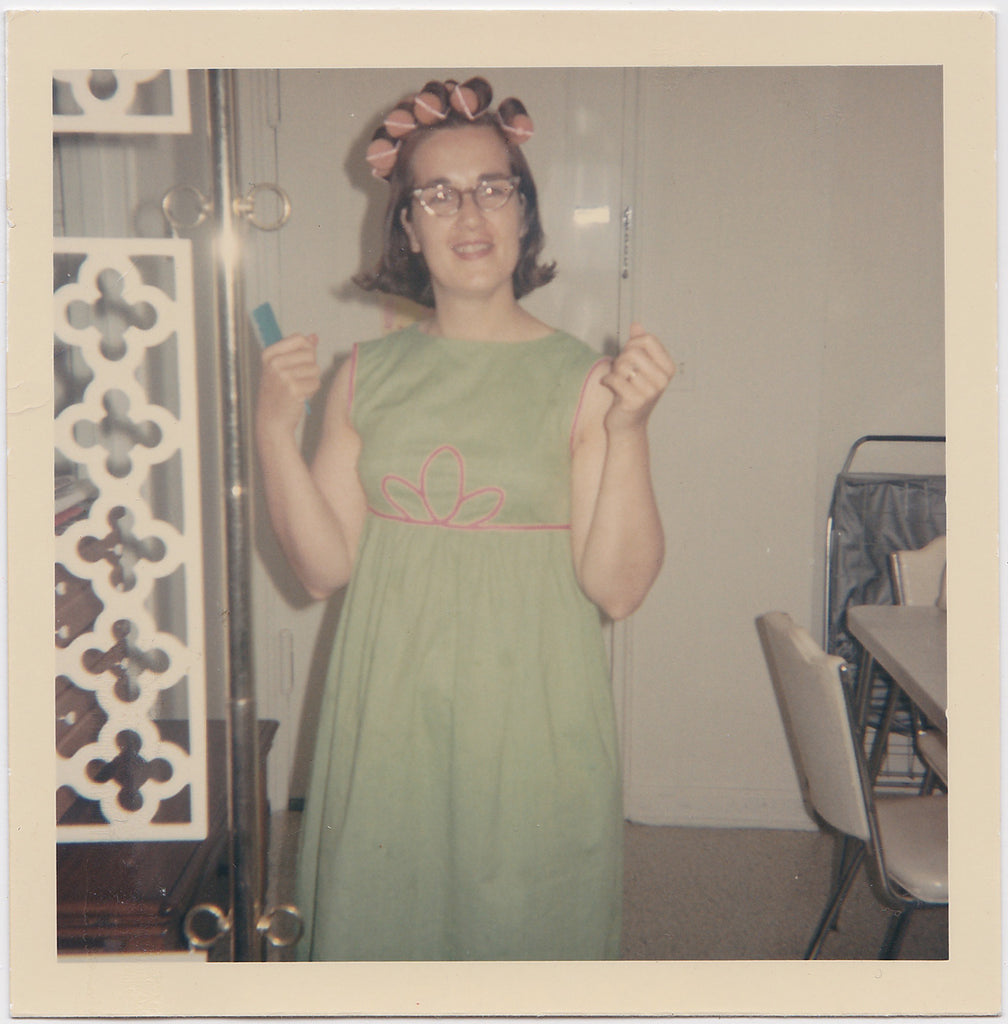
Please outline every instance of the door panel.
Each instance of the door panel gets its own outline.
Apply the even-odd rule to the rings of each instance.
[[[632,620],[631,755],[627,810],[637,820],[679,824],[809,828],[789,751],[753,624],[757,613],[783,607],[817,632],[821,618],[825,518],[833,480],[853,439],[868,433],[942,433],[944,339],[940,68],[883,67],[663,68],[641,70],[636,186],[634,308],[686,367],[651,417],[652,469],[668,536],[667,562],[651,595]]]

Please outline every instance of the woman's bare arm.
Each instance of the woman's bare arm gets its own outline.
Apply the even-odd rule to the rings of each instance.
[[[266,502],[273,529],[292,568],[308,593],[315,599],[326,598],[349,581],[367,507],[355,468],[361,444],[349,418],[351,368],[349,359],[338,371],[327,397],[320,443],[310,468],[305,461],[296,440],[296,429],[304,411],[304,404],[319,388],[321,377],[315,354],[317,337],[293,336],[265,349],[255,421],[255,435]]]
[[[675,365],[658,341],[635,324],[625,348],[609,366],[596,369],[587,383],[574,444],[572,471],[572,549],[576,574],[585,593],[612,619],[624,618],[638,608],[656,578],[664,559],[664,535],[652,488],[647,427],[648,417],[675,373]]]

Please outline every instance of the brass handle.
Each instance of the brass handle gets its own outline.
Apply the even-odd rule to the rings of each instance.
[[[304,923],[298,908],[290,904],[281,904],[267,911],[257,922],[257,931],[275,948],[286,948],[295,945],[304,932]]]
[[[275,231],[282,227],[288,220],[292,209],[290,199],[282,188],[273,182],[253,185],[246,196],[235,199],[233,204],[236,215],[241,216],[259,230],[268,231]],[[279,212],[274,220],[265,222],[256,216],[256,204],[258,196],[264,192],[271,192],[276,196],[279,203]]]
[[[203,222],[212,211],[213,204],[197,187],[189,185],[182,185],[174,187],[164,194],[161,205],[164,217],[175,230],[194,228]],[[195,213],[185,216],[184,208],[179,205],[181,199],[186,199],[195,206]]]
[[[189,909],[185,917],[183,925],[184,934],[191,947],[198,949],[209,950],[218,942],[220,938],[230,932],[232,924],[230,916],[224,914],[217,906],[210,904],[198,904]],[[201,919],[208,919],[212,929],[201,930],[199,923]]]
[[[254,184],[245,196],[236,198],[233,202],[234,213],[258,229],[265,231],[276,231],[285,225],[291,215],[292,207],[289,197],[279,185],[272,183]],[[161,206],[165,218],[175,230],[190,230],[203,223],[213,211],[213,202],[193,185],[180,185],[172,188],[163,195]],[[258,197],[265,192],[272,192],[277,198],[279,209],[274,220],[263,220],[256,212]]]

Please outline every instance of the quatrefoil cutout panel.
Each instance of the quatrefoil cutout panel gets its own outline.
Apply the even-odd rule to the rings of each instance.
[[[115,506],[105,517],[109,530],[103,537],[85,536],[78,545],[78,552],[83,560],[92,565],[101,561],[107,564],[109,571],[108,583],[116,589],[124,591],[132,589],[137,583],[136,565],[145,560],[156,565],[164,560],[167,548],[164,541],[154,534],[142,537],[135,530],[135,516],[122,506]]]
[[[177,303],[166,290],[143,280],[140,261],[131,260],[129,253],[100,248],[98,252],[88,255],[77,269],[76,280],[62,285],[55,292],[56,336],[65,343],[82,349],[89,364],[104,360],[113,363],[124,362],[123,376],[135,372],[145,353],[145,349],[163,343],[175,332]],[[144,256],[144,248],[139,248],[134,255]]]
[[[156,834],[177,829],[178,823],[159,824],[154,820],[165,801],[172,800],[188,789],[190,798],[199,785],[199,762],[179,744],[162,739],[158,728],[152,723],[115,724],[108,721],[101,730],[95,742],[79,749],[73,756],[62,761],[58,781],[94,805],[98,815],[107,821],[106,829],[136,833],[145,826]],[[96,817],[95,812],[85,812],[84,817]],[[59,841],[67,841],[62,833]],[[92,830],[103,826],[90,825]]]
[[[121,358],[129,347],[123,335],[128,328],[150,331],[158,321],[159,309],[150,303],[150,296],[145,300],[129,293],[130,278],[119,268],[105,268],[94,274],[92,295],[67,302],[67,321],[75,327],[95,327],[101,335],[101,349],[106,358],[113,359]],[[85,274],[94,273],[94,267],[85,267]]]
[[[100,400],[105,413],[96,423],[94,419],[78,419],[73,426],[74,441],[80,448],[90,448],[96,445],[103,447],[107,454],[104,459],[106,472],[115,477],[124,477],[134,470],[130,452],[138,445],[150,451],[157,447],[163,436],[156,423],[151,418],[138,422],[130,418],[130,399],[120,390],[114,389],[105,393]]]
[[[191,547],[182,532],[166,521],[152,517],[147,510],[135,504],[116,504],[115,495],[107,490],[92,505],[88,516],[70,525],[59,539],[61,559],[66,569],[76,576],[87,579],[98,597],[106,603],[117,595],[138,588],[145,594],[149,593],[155,580],[171,576],[184,564]]]
[[[125,608],[113,606],[102,611],[93,629],[77,637],[58,652],[58,665],[63,675],[79,688],[92,691],[101,707],[111,714],[119,713],[121,721],[151,714],[161,693],[177,686],[186,678],[189,661],[178,638],[159,632],[150,620],[137,622],[115,616]]]
[[[178,421],[168,409],[150,404],[134,382],[106,380],[110,386],[103,390],[100,383],[93,381],[87,387],[82,401],[68,406],[57,419],[55,425],[57,446],[67,457],[88,467],[94,477],[122,479],[130,475],[145,474],[151,466],[165,461],[172,456],[181,444]]]
[[[105,719],[99,734],[74,744],[72,757],[57,756],[59,788],[73,791],[90,813],[57,824],[60,842],[200,839],[206,834],[206,690],[203,631],[203,557],[196,360],[190,242],[180,239],[57,239],[54,245],[61,284],[54,292],[54,336],[73,351],[84,385],[53,421],[56,448],[98,492],[85,510],[56,536],[56,561],[89,586],[102,607],[89,627],[56,636],[57,674],[92,695]],[[157,724],[167,717],[185,723],[186,747],[161,740]],[[171,811],[158,813],[164,800]]]
[[[92,782],[103,784],[113,780],[120,789],[115,798],[119,806],[126,812],[134,813],[141,810],[145,803],[144,785],[152,781],[163,785],[173,777],[174,771],[170,761],[162,757],[155,757],[150,760],[145,759],[142,752],[142,740],[134,730],[123,730],[115,737],[119,752],[112,760],[95,759],[87,764],[86,773]]]

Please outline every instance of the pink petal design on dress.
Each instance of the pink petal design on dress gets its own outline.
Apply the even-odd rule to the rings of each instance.
[[[452,446],[444,445],[433,451],[424,462],[420,470],[419,485],[414,485],[402,477],[390,474],[383,478],[381,488],[383,495],[398,514],[390,517],[411,523],[444,526],[459,529],[475,529],[495,519],[505,502],[505,492],[500,487],[488,486],[466,493],[465,484],[464,461],[460,452]],[[427,484],[428,474],[438,459],[445,468],[441,472],[450,473],[454,470],[456,481],[455,493],[452,505],[447,509],[435,510]],[[424,517],[411,513],[407,506],[417,504],[423,509]],[[487,495],[496,497],[489,509],[485,508]],[[466,522],[466,512],[476,517]],[[445,458],[452,462],[453,468],[445,465]],[[398,497],[393,496],[393,491],[397,492]]]
[[[424,523],[432,521],[433,514],[426,502],[424,496],[417,487],[401,477],[389,475],[382,479],[381,489],[385,498],[398,514],[396,517],[408,522]]]
[[[484,487],[465,495],[458,505],[452,518],[452,524],[460,528],[474,528],[489,522],[495,518],[504,504],[505,496],[503,490],[497,487]],[[481,509],[488,503],[482,500],[485,496],[493,496],[495,500],[487,511],[481,513]],[[476,514],[476,518],[467,521],[467,515]]]
[[[420,490],[425,498],[425,504],[431,511],[432,521],[444,525],[450,524],[458,508],[464,489],[464,470],[462,457],[458,451],[450,446],[442,446],[431,453],[422,466],[420,476]],[[440,461],[443,468],[434,472],[440,473],[447,484],[453,474],[455,482],[455,495],[448,500],[452,503],[446,507],[434,508],[432,495],[428,485],[428,476],[434,464]]]

